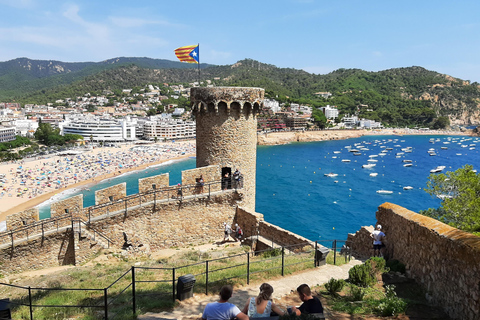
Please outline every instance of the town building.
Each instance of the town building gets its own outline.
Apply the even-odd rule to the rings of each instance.
[[[0,142],[5,142],[15,140],[15,135],[16,137],[15,131],[15,127],[0,127]]]
[[[196,126],[194,121],[184,121],[186,120],[172,118],[170,114],[166,115],[167,114],[160,116],[154,116],[150,117],[150,120],[143,123],[143,135],[144,139],[150,140],[159,139],[165,139],[170,140],[188,138],[195,138],[196,134]]]
[[[136,139],[135,130],[135,122],[131,121],[129,117],[121,120],[117,120],[94,117],[96,118],[90,117],[86,118],[73,120],[67,120],[59,124],[61,130],[61,134],[78,134],[84,137],[85,141],[106,142],[118,142],[133,141]]]
[[[334,119],[338,118],[339,112],[337,108],[329,105],[328,105],[325,107],[320,108],[321,110],[324,114],[327,119]]]

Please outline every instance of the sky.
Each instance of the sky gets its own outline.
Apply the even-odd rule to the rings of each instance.
[[[357,68],[369,71],[376,71],[402,67],[419,66],[465,80],[480,82],[480,1],[411,0],[393,1],[362,0],[243,0],[239,1],[219,0],[187,0],[177,1],[155,0],[130,1],[118,0],[80,0],[66,1],[44,0],[0,0],[0,62],[22,57],[43,60],[56,60],[68,62],[100,61],[117,57],[144,57],[175,60],[174,49],[187,45],[200,44],[200,62],[218,65],[230,65],[247,58],[284,68],[302,69],[310,73],[325,74],[340,68]]]

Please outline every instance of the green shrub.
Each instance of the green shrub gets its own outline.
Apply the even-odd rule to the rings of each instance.
[[[325,284],[325,288],[332,296],[336,296],[338,292],[339,292],[343,289],[345,285],[345,281],[342,279],[337,280],[333,278],[332,278],[326,283]]]
[[[354,284],[359,286],[366,287],[373,285],[376,281],[376,279],[373,274],[371,266],[368,264],[362,264],[360,265],[356,265],[349,270],[349,281]]]
[[[388,272],[388,270],[386,268],[386,262],[384,258],[380,257],[370,257],[365,263],[365,265],[369,265],[371,269],[373,274],[383,273],[384,272]]]
[[[397,297],[395,290],[394,292],[395,287],[394,285],[390,285],[385,287],[386,292],[385,294],[385,298],[381,300],[379,304],[375,310],[382,316],[393,316],[405,312],[407,305],[405,301]]]
[[[282,249],[280,248],[275,248],[277,249],[272,249],[264,252],[262,255],[265,258],[267,258],[279,256],[282,254]]]
[[[401,262],[397,260],[390,260],[388,261],[387,261],[386,265],[390,270],[391,271],[396,272],[405,273],[406,269],[405,265]]]
[[[350,297],[352,301],[363,301],[364,298],[366,294],[366,292],[364,288],[352,285],[350,287]]]

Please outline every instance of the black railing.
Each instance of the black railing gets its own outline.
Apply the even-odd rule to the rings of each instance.
[[[35,319],[35,310],[49,308],[69,309],[74,308],[84,310],[99,310],[96,314],[101,313],[101,319],[116,319],[123,316],[130,318],[132,313],[135,315],[139,307],[151,303],[169,302],[173,303],[176,299],[176,286],[181,275],[192,274],[196,277],[195,292],[202,293],[217,292],[221,285],[228,283],[234,284],[232,279],[249,284],[252,276],[261,273],[267,274],[258,279],[266,279],[270,274],[273,276],[278,274],[283,276],[287,273],[318,266],[318,242],[305,242],[294,245],[254,252],[248,252],[177,267],[166,268],[133,266],[105,288],[32,288],[0,283],[1,286],[7,286],[26,292],[22,294],[17,294],[20,298],[12,299],[10,303],[14,310],[23,306],[28,308],[28,318],[31,320]],[[91,301],[91,304],[81,303],[64,305],[42,304],[34,303],[41,299],[51,291],[64,291],[66,296],[71,291],[85,291],[85,297],[79,301]],[[339,250],[338,245],[342,240],[325,240],[321,243],[329,241],[335,254]],[[155,284],[155,288],[141,288],[146,284]],[[156,299],[145,302],[141,300],[152,298]],[[342,253],[347,261],[348,254]],[[229,274],[229,270],[236,270]],[[37,315],[36,320],[42,317]],[[145,306],[140,308],[145,311]]]
[[[0,232],[0,245],[10,243],[13,248],[15,239],[20,240],[26,239],[28,241],[30,237],[41,235],[43,240],[46,232],[73,225],[73,221],[78,221],[86,226],[90,229],[93,218],[114,213],[120,211],[128,214],[129,208],[142,205],[153,202],[153,210],[156,210],[157,203],[163,201],[182,201],[186,199],[201,197],[211,197],[212,193],[222,191],[222,180],[207,182],[202,187],[198,184],[179,186],[171,186],[157,189],[153,189],[145,192],[127,196],[117,200],[84,208],[83,210],[88,221],[85,221],[76,214],[68,213],[57,217],[45,219],[4,232]],[[231,183],[232,188],[228,190],[236,190],[242,186],[240,183]],[[96,234],[108,241],[109,245],[113,242],[97,230]]]

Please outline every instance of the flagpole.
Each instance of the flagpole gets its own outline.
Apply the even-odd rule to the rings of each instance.
[[[200,62],[200,55],[199,42],[198,45],[198,73],[199,81],[199,85],[200,87],[201,77]]]

